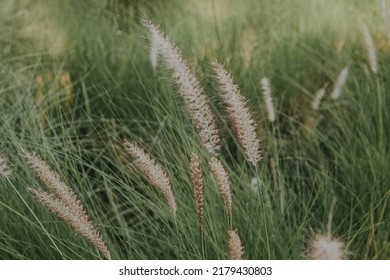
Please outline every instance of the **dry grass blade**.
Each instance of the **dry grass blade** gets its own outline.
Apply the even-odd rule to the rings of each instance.
[[[37,198],[39,202],[50,209],[54,213],[66,221],[82,236],[99,250],[100,250],[107,259],[111,258],[109,251],[102,239],[97,229],[93,225],[89,218],[89,217],[82,204],[70,187],[63,183],[59,175],[48,166],[48,164],[35,155],[23,150],[23,154],[30,166],[38,175],[41,181],[50,189],[54,192],[54,196],[43,191],[31,189],[31,191]]]
[[[227,106],[227,109],[232,126],[237,135],[238,140],[249,162],[250,162],[254,165],[261,159],[260,140],[256,134],[255,123],[246,105],[246,102],[244,98],[241,94],[238,86],[234,84],[231,75],[225,70],[223,66],[216,61],[215,60],[212,64],[216,73],[220,88],[223,93],[222,98]]]
[[[229,219],[229,227],[231,227],[232,221],[232,200],[231,185],[228,174],[222,164],[217,158],[213,157],[212,157],[209,164],[213,175],[217,183],[219,190],[224,202],[224,205],[226,213]]]
[[[198,156],[194,154],[192,154],[191,158],[190,167],[191,179],[194,191],[194,195],[196,206],[198,218],[198,220],[200,227],[201,242],[203,246],[204,234],[204,190],[203,179]]]
[[[0,156],[0,176],[7,178],[8,178],[12,175],[12,171],[9,166],[8,164],[8,160],[5,156],[1,155]]]
[[[229,245],[229,249],[230,257],[232,260],[241,260],[244,253],[244,249],[242,245],[241,241],[238,234],[236,230],[229,230],[228,235],[229,235],[229,239],[228,241]]]
[[[161,192],[166,200],[173,214],[175,216],[177,208],[174,195],[172,191],[170,180],[166,172],[165,172],[160,164],[156,163],[155,159],[152,158],[150,154],[147,153],[133,142],[131,142],[125,139],[124,142],[126,151],[135,159],[133,163],[147,178],[151,184]]]
[[[88,215],[84,212],[79,212],[69,208],[62,200],[44,191],[37,189],[30,189],[30,190],[41,204],[46,207],[52,212],[73,227],[75,231],[96,247],[107,259],[111,259],[111,255],[102,238],[99,232],[95,228],[89,219]]]
[[[214,115],[213,114],[202,88],[197,78],[191,71],[177,47],[167,39],[157,26],[148,21],[144,21],[144,25],[148,28],[155,48],[164,60],[167,66],[173,73],[174,79],[178,86],[180,95],[183,97],[186,109],[193,123],[197,129],[203,147],[212,154],[216,154],[220,149],[220,141]]]

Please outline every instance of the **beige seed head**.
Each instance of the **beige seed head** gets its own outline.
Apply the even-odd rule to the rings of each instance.
[[[378,62],[377,58],[375,45],[369,30],[366,24],[363,24],[362,27],[362,31],[364,39],[366,46],[368,56],[368,60],[371,70],[375,73],[377,73],[378,69]]]
[[[314,98],[312,102],[312,107],[314,110],[318,110],[321,102],[326,93],[326,91],[328,83],[326,83],[322,88],[317,91]]]
[[[329,236],[321,235],[317,235],[310,243],[309,255],[310,259],[315,260],[340,260],[344,259],[345,254],[344,249],[344,244],[340,240],[334,239]]]
[[[212,157],[209,164],[210,168],[215,179],[221,195],[223,199],[226,213],[230,220],[231,222],[232,212],[232,200],[231,185],[228,174],[222,164],[217,158],[213,157]]]
[[[6,178],[8,178],[12,175],[12,171],[9,166],[8,164],[8,160],[6,156],[2,155],[0,155],[0,176],[2,176]]]
[[[336,100],[340,98],[342,88],[343,88],[345,83],[346,83],[349,71],[347,66],[346,68],[343,68],[338,77],[335,85],[333,90],[331,94],[331,98],[334,100]]]
[[[225,70],[223,66],[216,61],[215,60],[212,64],[217,77],[220,88],[223,93],[222,98],[227,107],[229,117],[239,143],[242,147],[243,151],[249,162],[255,165],[261,158],[260,140],[256,134],[255,123],[251,114],[246,106],[246,102],[244,98],[241,94],[238,86],[234,84],[231,75]]]
[[[263,91],[263,95],[267,110],[268,114],[268,118],[271,123],[275,122],[276,118],[276,115],[272,99],[271,89],[269,79],[265,77],[263,77],[261,81],[261,83]]]
[[[89,242],[102,252],[102,253],[107,259],[111,258],[110,253],[99,232],[93,225],[81,202],[77,197],[71,188],[61,181],[60,176],[48,166],[48,164],[35,155],[23,150],[23,154],[30,166],[37,174],[40,179],[55,194],[50,194],[41,190],[31,189],[30,191],[35,195],[39,202],[65,221],[75,229],[75,231],[85,238]]]
[[[192,154],[191,158],[190,167],[191,179],[193,187],[196,206],[198,218],[198,220],[200,227],[200,229],[201,239],[203,243],[204,227],[204,191],[203,178],[200,166],[199,158],[196,154]]]
[[[238,234],[236,230],[229,230],[228,235],[229,235],[229,239],[228,244],[229,242],[229,248],[230,256],[232,260],[241,260],[244,253],[244,249],[242,245],[241,241]]]
[[[220,141],[214,115],[213,114],[202,88],[196,76],[191,71],[177,47],[167,39],[157,26],[148,21],[144,21],[144,25],[149,29],[154,46],[153,45],[154,51],[159,53],[169,69],[172,71],[174,79],[179,88],[179,92],[183,99],[187,111],[198,132],[202,145],[210,154],[216,154],[220,149]]]
[[[126,151],[135,159],[133,163],[146,177],[152,185],[162,193],[168,204],[173,214],[175,216],[177,208],[174,195],[172,191],[170,180],[167,174],[163,169],[162,166],[153,159],[150,154],[146,153],[143,149],[139,147],[133,142],[131,142],[125,139],[124,142]]]
[[[111,259],[110,253],[97,229],[94,227],[85,211],[81,212],[77,211],[68,207],[63,201],[48,193],[44,191],[37,189],[30,189],[30,190],[41,204],[46,207],[57,216],[62,219],[75,229],[74,230],[97,248],[107,259]]]
[[[387,10],[387,6],[385,0],[382,0],[381,3],[382,15],[385,25],[387,38],[388,40],[388,44],[390,47],[390,20],[389,15]]]

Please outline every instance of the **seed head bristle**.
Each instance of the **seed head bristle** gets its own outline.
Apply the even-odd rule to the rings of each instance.
[[[344,244],[340,240],[334,239],[329,236],[323,235],[317,235],[310,243],[309,258],[313,260],[340,260],[344,259],[345,255],[344,248]]]
[[[256,134],[255,123],[250,112],[246,106],[246,102],[244,98],[241,94],[238,86],[234,84],[231,76],[224,68],[224,67],[215,60],[212,64],[217,77],[220,88],[223,93],[222,98],[227,107],[227,109],[232,126],[236,134],[238,141],[242,148],[244,153],[250,163],[251,162],[255,166],[261,158],[260,140]]]
[[[8,160],[6,156],[2,155],[0,155],[0,176],[2,176],[6,178],[8,178],[12,175],[12,171],[8,164]]]
[[[229,221],[231,221],[232,213],[232,200],[231,185],[228,174],[222,164],[216,157],[212,157],[209,164],[210,168],[215,179],[221,195],[223,199],[226,213],[229,218]]]
[[[124,143],[126,151],[135,159],[133,163],[146,177],[152,185],[162,193],[168,204],[174,216],[175,216],[177,208],[174,195],[172,191],[170,180],[167,174],[159,163],[141,148],[137,146],[134,142],[131,142],[125,139]]]
[[[348,71],[349,73],[348,67],[344,67],[346,68],[343,68],[338,77],[335,85],[333,90],[331,94],[331,98],[334,100],[340,99],[339,98],[341,94],[341,91],[343,87],[346,82],[348,75]]]
[[[229,239],[228,244],[229,242],[229,248],[230,256],[232,260],[241,260],[244,253],[244,249],[242,245],[241,241],[238,234],[236,230],[229,230],[228,235],[229,235]]]
[[[179,92],[183,99],[187,111],[192,121],[198,132],[202,146],[211,154],[216,154],[220,149],[220,140],[214,116],[201,86],[196,76],[191,71],[189,67],[183,58],[178,48],[168,39],[164,35],[157,26],[156,26],[149,21],[144,21],[144,25],[149,30],[155,48],[169,69],[172,71],[174,80],[178,86]]]
[[[272,99],[271,89],[269,79],[265,77],[264,76],[261,80],[261,83],[263,91],[263,95],[267,110],[268,114],[268,117],[269,121],[273,123],[276,119],[276,115]]]
[[[204,191],[203,178],[200,166],[199,158],[196,154],[192,154],[191,158],[190,167],[191,179],[193,187],[196,206],[198,218],[198,220],[200,227],[201,240],[203,244],[204,226]]]
[[[377,58],[375,45],[369,30],[366,24],[363,24],[362,27],[362,31],[366,47],[367,50],[368,60],[371,70],[375,73],[377,73],[378,69],[378,62]]]
[[[107,259],[111,259],[111,255],[100,234],[90,221],[88,215],[84,212],[75,211],[75,209],[70,209],[61,199],[57,198],[53,195],[46,192],[42,190],[36,189],[30,189],[30,190],[36,198],[42,205],[46,207],[57,216],[62,219],[72,227],[79,234],[98,249]]]
[[[54,194],[50,194],[44,191],[35,189],[30,189],[40,203],[46,207],[59,217],[66,221],[70,225],[82,236],[99,250],[107,259],[111,258],[110,252],[101,237],[100,233],[93,225],[81,202],[77,197],[71,188],[61,181],[60,176],[50,168],[48,164],[35,155],[23,150],[24,156],[30,166],[37,174],[40,179]]]

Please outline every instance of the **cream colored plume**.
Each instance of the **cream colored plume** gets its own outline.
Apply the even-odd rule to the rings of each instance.
[[[0,176],[2,176],[6,178],[9,178],[11,176],[12,172],[8,164],[8,160],[5,156],[0,154]]]
[[[329,236],[325,235],[317,235],[310,243],[309,255],[310,259],[315,260],[341,260],[345,258],[344,244],[340,240],[334,239]]]
[[[343,87],[346,82],[348,75],[348,67],[345,67],[340,73],[338,77],[335,85],[333,90],[331,94],[331,98],[335,100],[339,99]]]
[[[146,153],[143,149],[139,147],[133,142],[127,141],[129,140],[124,140],[125,148],[128,153],[135,159],[133,163],[146,177],[152,185],[162,193],[170,208],[173,214],[175,216],[177,208],[174,195],[172,191],[171,184],[170,180],[167,174],[163,169],[162,166],[153,159],[150,154]]]
[[[216,154],[220,149],[220,140],[214,116],[205,94],[196,76],[191,71],[189,67],[183,58],[178,48],[166,38],[157,26],[148,21],[144,21],[144,24],[148,29],[154,45],[154,48],[163,59],[167,66],[167,68],[171,70],[175,81],[178,86],[179,92],[183,99],[187,111],[193,123],[197,130],[203,147],[211,154]]]
[[[275,122],[276,118],[276,115],[272,99],[271,89],[269,79],[265,77],[264,77],[261,79],[261,83],[263,91],[262,91],[268,114],[268,118],[270,122]]]
[[[229,239],[228,241],[229,245],[229,249],[230,257],[232,260],[241,260],[244,253],[244,249],[242,245],[241,241],[238,234],[236,230],[229,230],[228,235],[229,235]]]
[[[367,50],[368,60],[371,70],[375,73],[377,73],[378,69],[378,62],[377,58],[375,45],[369,30],[366,24],[363,24],[362,27],[362,31],[366,47]]]
[[[235,85],[231,76],[224,68],[221,64],[216,61],[213,61],[212,65],[216,74],[220,88],[223,93],[222,98],[227,107],[227,109],[232,126],[236,134],[238,141],[242,148],[244,153],[250,163],[251,162],[254,166],[261,158],[260,140],[257,134],[256,135],[255,123],[249,110],[246,106],[246,101],[241,94],[237,85]]]
[[[196,154],[192,154],[191,158],[190,167],[190,172],[192,184],[193,185],[194,195],[196,206],[198,218],[198,221],[200,226],[200,230],[201,242],[203,246],[204,234],[204,191],[203,178],[200,166],[199,158]]]

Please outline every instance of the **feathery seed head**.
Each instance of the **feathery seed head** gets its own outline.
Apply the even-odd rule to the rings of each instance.
[[[197,210],[198,220],[200,226],[201,238],[203,240],[204,217],[204,191],[203,178],[200,166],[199,158],[196,154],[192,154],[191,158],[190,167],[191,179],[194,191],[194,196]]]
[[[2,176],[6,178],[9,178],[11,176],[12,172],[12,171],[9,166],[7,157],[0,155],[0,176]]]
[[[61,181],[60,176],[48,166],[48,164],[35,155],[23,150],[23,153],[30,166],[37,174],[40,179],[54,194],[50,194],[44,191],[36,189],[30,189],[30,190],[41,204],[46,207],[56,215],[61,218],[74,228],[77,233],[78,233],[99,250],[107,259],[111,258],[110,253],[101,236],[97,229],[94,227],[80,200],[76,196],[71,188]]]
[[[150,31],[154,49],[162,58],[167,66],[168,69],[172,71],[173,77],[178,87],[180,95],[182,96],[187,111],[192,121],[198,132],[202,146],[211,154],[216,154],[220,149],[220,141],[214,115],[213,114],[202,88],[197,78],[191,71],[185,60],[183,58],[178,48],[168,39],[164,35],[157,27],[149,21],[144,21],[144,25]]]
[[[227,215],[231,220],[232,210],[232,202],[231,185],[228,174],[222,164],[216,157],[212,157],[209,164],[210,168],[215,179],[221,195],[223,199],[224,203],[225,210],[227,214]]]
[[[340,99],[339,98],[341,94],[341,91],[343,87],[346,82],[348,75],[348,67],[346,66],[347,67],[343,68],[338,77],[335,85],[333,90],[331,94],[331,98],[334,100]]]
[[[317,235],[310,243],[309,255],[310,259],[315,260],[340,260],[344,259],[345,254],[344,249],[344,243],[336,239],[332,239],[331,237],[323,235]]]
[[[381,2],[382,16],[384,20],[386,29],[386,33],[388,41],[388,45],[390,46],[390,21],[385,0],[382,0]]]
[[[312,107],[314,110],[318,110],[320,105],[321,101],[325,95],[328,84],[327,82],[322,88],[317,91],[314,98],[312,102]]]
[[[268,113],[268,118],[270,122],[274,122],[276,119],[276,115],[272,99],[270,83],[268,78],[264,77],[261,79],[261,83],[263,91],[263,95],[266,106]]]
[[[368,56],[368,60],[371,70],[375,73],[377,73],[378,69],[378,62],[377,58],[375,45],[369,30],[366,24],[363,24],[362,27],[362,31],[364,39],[366,46]]]
[[[228,235],[229,235],[229,239],[228,244],[229,242],[229,248],[230,256],[232,260],[241,260],[244,253],[244,249],[241,243],[241,241],[238,235],[236,230],[229,230]]]
[[[135,159],[133,163],[147,178],[152,185],[162,193],[168,204],[173,214],[175,216],[177,208],[174,195],[172,191],[170,180],[167,174],[163,169],[161,165],[156,162],[152,157],[141,148],[137,146],[134,142],[131,142],[125,139],[124,143],[126,151]]]
[[[217,60],[211,63],[217,76],[217,77],[220,88],[223,93],[222,98],[227,107],[227,109],[231,123],[236,134],[238,141],[242,148],[244,153],[250,163],[251,162],[254,166],[261,158],[260,140],[256,134],[255,123],[250,112],[246,106],[246,102],[237,85],[235,85],[231,76]]]

